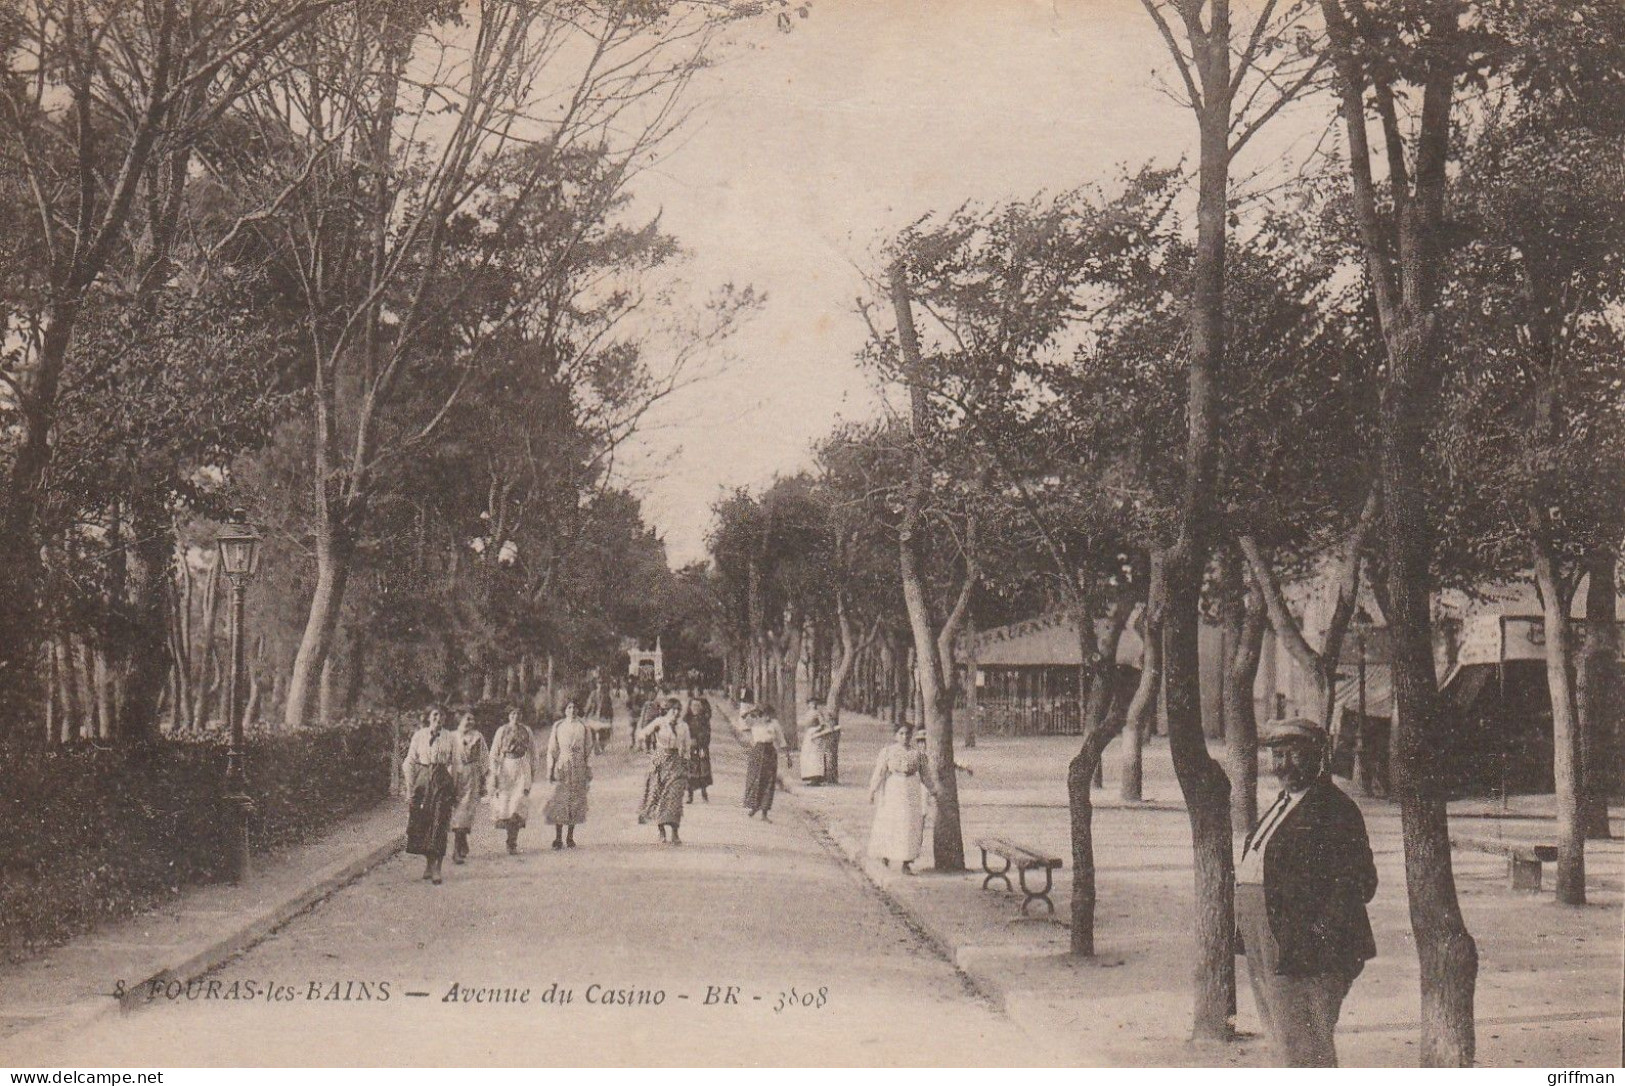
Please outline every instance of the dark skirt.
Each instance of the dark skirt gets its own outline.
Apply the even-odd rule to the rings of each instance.
[[[703,788],[709,788],[713,783],[713,779],[710,756],[708,747],[695,746],[692,750],[687,765],[687,787],[690,791]]]
[[[745,788],[743,806],[753,812],[770,810],[776,787],[778,754],[775,746],[770,742],[752,744],[747,759]]]
[[[405,851],[409,854],[433,858],[442,858],[446,851],[451,813],[456,800],[456,789],[448,767],[438,764],[429,768],[428,773],[419,779],[411,797],[407,829],[407,841]]]
[[[652,822],[677,826],[681,822],[687,790],[684,762],[677,750],[668,750],[659,754],[646,779],[645,791],[638,818],[640,824]]]

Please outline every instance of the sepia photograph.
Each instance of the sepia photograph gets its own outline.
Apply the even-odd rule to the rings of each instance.
[[[0,0],[0,1062],[14,1083],[162,1083],[168,1069],[325,1068],[1528,1068],[1531,1083],[1612,1083],[1625,1040],[1625,0]]]

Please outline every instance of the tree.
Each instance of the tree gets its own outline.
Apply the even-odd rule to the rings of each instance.
[[[699,66],[719,17],[707,4],[623,2],[573,9],[485,0],[462,27],[458,6],[424,0],[337,9],[290,39],[278,52],[279,77],[259,87],[238,112],[237,158],[223,146],[215,168],[244,185],[268,184],[286,197],[248,227],[287,285],[284,303],[304,331],[312,395],[316,584],[289,686],[285,722],[296,726],[308,716],[339,622],[344,594],[383,468],[432,444],[452,408],[507,341],[509,332],[552,302],[569,278],[545,260],[522,266],[500,242],[511,228],[527,228],[565,197],[575,203],[567,234],[546,252],[564,256],[613,209],[626,184],[682,118],[677,100]],[[439,401],[405,425],[391,423],[406,394],[426,398],[432,389]],[[585,175],[573,171],[572,159],[589,151],[603,163]],[[566,189],[585,176],[596,183],[585,197]],[[524,271],[522,278],[491,276],[495,269]],[[435,73],[424,86],[414,81],[420,69]]]
[[[0,40],[8,62],[0,78],[0,157],[27,210],[13,221],[25,230],[27,263],[32,270],[25,307],[6,305],[2,377],[16,401],[16,441],[10,451],[0,528],[0,552],[9,571],[0,608],[0,692],[16,711],[35,671],[34,613],[40,601],[40,512],[45,502],[56,427],[77,337],[84,322],[109,300],[108,272],[120,268],[126,297],[140,298],[167,279],[194,151],[265,71],[270,56],[293,34],[340,0],[178,0],[130,6],[30,0],[0,16]]]
[[[1260,129],[1316,78],[1322,60],[1300,42],[1305,5],[1265,2],[1247,33],[1234,34],[1229,0],[1141,0],[1170,51],[1199,130],[1196,240],[1189,289],[1186,463],[1175,536],[1164,557],[1165,591],[1163,666],[1170,749],[1192,827],[1195,852],[1197,951],[1192,1035],[1199,1039],[1230,1039],[1235,1001],[1233,868],[1228,778],[1206,749],[1202,734],[1198,644],[1202,588],[1208,557],[1221,426],[1226,408],[1226,267],[1231,167],[1235,157]],[[1184,29],[1184,47],[1172,28],[1174,20]]]
[[[1477,948],[1463,921],[1454,885],[1442,775],[1442,735],[1431,639],[1431,567],[1435,538],[1424,483],[1431,404],[1442,377],[1440,301],[1450,240],[1446,217],[1458,91],[1495,77],[1519,88],[1518,93],[1563,100],[1575,87],[1605,82],[1573,75],[1612,76],[1623,54],[1609,38],[1618,23],[1606,6],[1419,0],[1374,3],[1320,0],[1346,135],[1353,206],[1386,354],[1379,414],[1379,465],[1384,508],[1380,524],[1395,700],[1392,778],[1401,813],[1410,912],[1421,969],[1421,1058],[1424,1065],[1468,1065],[1474,1057],[1473,997],[1477,971]],[[1379,188],[1368,129],[1368,99],[1381,135],[1386,182]],[[1413,111],[1408,127],[1400,119],[1405,108]]]

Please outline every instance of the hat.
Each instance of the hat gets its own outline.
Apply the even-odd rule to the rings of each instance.
[[[1328,733],[1319,721],[1305,717],[1294,717],[1281,720],[1270,721],[1265,727],[1259,741],[1261,746],[1274,746],[1295,740],[1312,742],[1324,745],[1328,738]]]

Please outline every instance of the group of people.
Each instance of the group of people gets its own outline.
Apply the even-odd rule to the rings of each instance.
[[[460,712],[457,729],[447,728],[447,711],[438,705],[429,710],[426,724],[412,735],[402,767],[404,788],[408,801],[407,852],[425,858],[423,878],[438,886],[443,880],[442,864],[449,847],[454,864],[465,863],[470,853],[469,842],[480,800],[489,796],[493,824],[505,832],[507,852],[517,854],[520,832],[529,820],[531,791],[543,768],[554,789],[542,812],[544,820],[555,827],[554,849],[576,848],[575,829],[587,819],[588,790],[592,777],[589,759],[595,742],[575,700],[566,705],[565,716],[552,726],[544,752],[539,746],[520,709],[514,707],[488,743],[470,710]]]
[[[1235,871],[1237,952],[1245,956],[1259,1016],[1283,1063],[1295,1066],[1336,1065],[1334,1033],[1343,1000],[1375,948],[1366,907],[1376,891],[1377,874],[1359,807],[1332,783],[1326,769],[1327,733],[1318,721],[1296,718],[1268,724],[1260,741],[1270,751],[1283,790],[1243,841]],[[513,854],[529,815],[530,795],[542,763],[554,788],[542,817],[555,828],[554,849],[575,847],[575,828],[586,821],[592,754],[603,752],[608,729],[601,701],[594,699],[597,719],[587,722],[573,700],[552,728],[543,754],[517,708],[487,744],[470,711],[460,713],[456,729],[447,727],[447,712],[437,705],[411,739],[403,767],[409,805],[407,852],[425,857],[423,878],[439,885],[448,842],[454,863],[465,863],[478,801],[489,793],[493,820]],[[631,747],[647,750],[651,759],[637,821],[656,824],[662,840],[678,846],[684,809],[698,795],[707,803],[713,779],[710,754],[712,706],[702,695],[683,702],[665,690],[647,698],[633,717]],[[869,855],[908,874],[922,851],[928,802],[939,789],[921,734],[904,723],[876,759],[869,781],[869,799],[875,808],[868,846]],[[767,822],[778,784],[780,759],[792,753],[771,707],[754,705],[742,690],[739,723],[748,740],[743,807]],[[839,725],[829,724],[816,700],[811,703],[800,750],[802,782],[813,785],[838,783]]]

